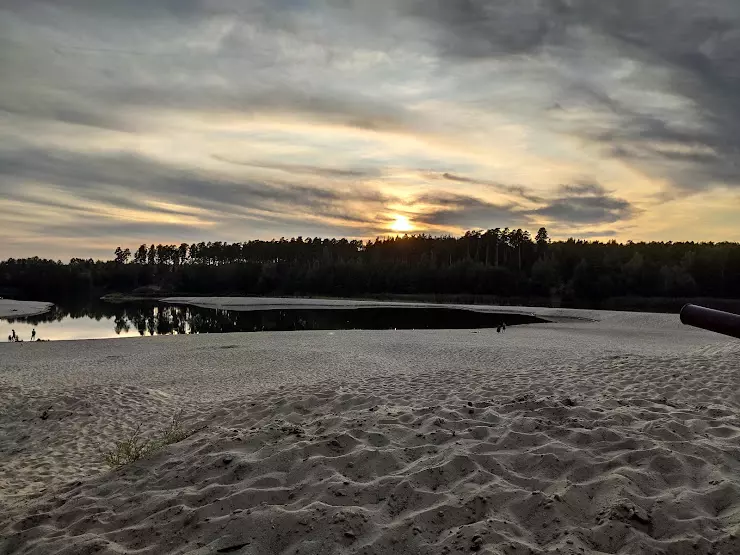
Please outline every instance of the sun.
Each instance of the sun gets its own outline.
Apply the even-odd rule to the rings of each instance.
[[[396,215],[395,217],[395,221],[391,224],[390,229],[396,232],[409,232],[413,230],[413,226],[409,220],[406,216]]]

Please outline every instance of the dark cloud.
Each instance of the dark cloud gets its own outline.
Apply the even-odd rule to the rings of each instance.
[[[314,215],[343,219],[349,223],[367,220],[347,212],[342,206],[347,199],[346,192],[288,183],[242,180],[207,174],[197,170],[188,171],[146,158],[127,154],[112,155],[82,154],[58,150],[29,149],[0,152],[0,194],[6,199],[12,199],[84,213],[89,202],[97,202],[116,207],[167,213],[168,209],[153,208],[149,201],[165,202],[234,216],[247,217],[259,211],[277,215],[307,213]],[[51,185],[55,191],[80,200],[79,204],[54,198],[40,198],[32,196],[28,188],[23,185],[27,181]],[[360,191],[358,196],[366,202],[382,201],[382,197]],[[193,214],[187,209],[182,215]]]
[[[587,32],[596,51],[609,49],[608,55],[616,61],[630,60],[636,63],[636,84],[648,91],[655,90],[684,99],[698,121],[688,127],[679,109],[668,115],[632,99],[631,104],[619,99],[620,89],[602,92],[588,84],[588,77],[562,85],[578,96],[615,116],[613,123],[605,127],[591,120],[576,132],[603,143],[612,154],[624,159],[656,177],[669,177],[677,187],[690,191],[704,190],[718,184],[740,187],[740,166],[735,161],[740,155],[740,21],[740,4],[735,0],[688,2],[681,0],[601,0],[420,0],[416,2],[400,2],[407,12],[426,21],[441,33],[433,40],[440,52],[461,59],[497,58],[532,52],[545,47],[555,47],[547,51],[564,67],[571,65],[577,70],[585,44],[572,39]],[[648,77],[650,71],[661,77]],[[675,152],[678,144],[683,152]]]
[[[415,222],[420,224],[434,227],[438,226],[447,227],[453,226],[467,228],[485,228],[510,226],[523,221],[526,217],[517,211],[515,205],[498,205],[470,196],[441,193],[431,193],[417,197],[416,202],[432,207],[427,211],[414,217]]]
[[[576,196],[581,195],[604,196],[608,193],[601,185],[592,183],[583,183],[579,184],[569,184],[560,186],[560,191],[568,195],[572,195]]]
[[[623,105],[618,106],[618,126],[595,135],[616,154],[640,165],[650,173],[669,176],[679,188],[699,191],[718,183],[740,187],[740,169],[734,161],[740,153],[740,128],[736,123],[740,116],[740,4],[733,0],[687,3],[680,0],[660,0],[647,3],[637,0],[614,0],[596,3],[579,0],[574,5],[574,12],[596,31],[619,42],[622,55],[667,73],[666,92],[683,97],[699,119],[699,127],[651,113],[629,109]],[[683,148],[682,152],[675,151],[677,145]]]
[[[200,16],[206,13],[218,13],[216,7],[218,3],[201,0],[152,0],[144,2],[137,1],[120,3],[114,0],[6,0],[3,5],[4,9],[21,13],[37,12],[38,10],[51,8],[75,14],[104,16],[119,19],[150,19],[157,16],[169,18],[175,17],[188,18]]]
[[[710,123],[707,128],[691,132],[676,130],[668,124],[651,117],[631,116],[622,119],[622,127],[597,134],[593,138],[605,144],[612,154],[644,169],[647,173],[662,177],[668,177],[673,185],[679,189],[690,192],[704,190],[718,184],[740,187],[740,166],[737,161],[740,154],[740,132],[734,137],[736,129],[723,129],[725,125],[717,126]],[[730,112],[727,117],[740,117],[740,105],[735,116]]]
[[[555,40],[561,31],[562,21],[558,16],[561,11],[561,2],[546,0],[413,0],[400,3],[405,12],[428,22],[441,33],[436,42],[442,52],[458,57],[477,58],[517,54],[531,51],[539,47],[548,40]]]
[[[613,196],[601,186],[596,184],[579,184],[575,185],[565,185],[560,188],[561,196],[551,199],[544,207],[527,212],[533,217],[542,216],[559,222],[580,225],[613,223],[632,218],[638,211],[630,202]]]
[[[133,131],[133,126],[126,119],[103,109],[93,106],[91,102],[86,105],[76,105],[55,99],[25,99],[13,101],[9,98],[0,97],[0,114],[5,113],[13,116],[26,118],[31,121],[50,122],[58,122],[107,130],[118,131]]]
[[[257,161],[253,162],[234,160],[227,157],[217,156],[215,158],[222,161],[233,164],[278,171],[295,174],[306,174],[330,178],[361,178],[374,177],[381,174],[377,170],[363,169],[345,169],[333,168],[309,165],[291,164],[286,163],[282,164]]]
[[[487,181],[479,180],[450,173],[443,173],[443,178],[450,181],[468,183],[480,185],[490,188],[499,192],[509,194],[520,197],[531,202],[542,202],[542,197],[536,194],[526,187],[515,185],[508,185]]]
[[[235,80],[230,86],[215,86],[211,87],[190,83],[184,88],[173,90],[167,83],[157,86],[119,87],[99,94],[95,98],[106,104],[124,106],[131,110],[146,108],[166,108],[200,113],[206,112],[232,113],[243,117],[261,114],[299,114],[316,122],[336,124],[368,130],[402,130],[412,128],[420,123],[419,119],[405,107],[355,92],[351,97],[327,84],[324,90],[311,92],[297,88],[295,84],[284,82],[277,86],[270,86]]]
[[[536,209],[524,209],[516,204],[499,205],[468,196],[442,193],[422,195],[416,199],[419,203],[431,206],[430,212],[416,218],[425,224],[433,226],[454,226],[471,228],[512,227],[534,225],[544,218],[552,221],[560,227],[606,224],[630,219],[639,212],[629,201],[617,198],[597,183],[562,185],[557,196],[545,200],[539,199],[545,205]]]
[[[451,173],[445,173],[442,176],[449,181],[456,181],[462,183],[471,183],[475,185],[482,185],[492,189],[500,193],[504,193],[520,197],[531,202],[542,202],[542,197],[527,187],[519,185],[505,185],[502,183],[496,183],[492,181],[485,181],[462,176]]]
[[[133,240],[137,239],[145,242],[160,241],[162,237],[175,238],[182,241],[195,240],[202,236],[204,230],[188,225],[174,223],[134,222],[127,222],[93,219],[88,219],[83,227],[76,224],[62,223],[40,222],[37,227],[36,231],[48,236],[69,239],[74,238],[109,237],[119,240]]]

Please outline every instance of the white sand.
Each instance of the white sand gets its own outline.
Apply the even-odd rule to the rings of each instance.
[[[170,553],[311,554],[345,553],[634,554],[738,554],[740,544],[740,342],[681,326],[674,315],[560,311],[551,314],[599,320],[515,327],[500,335],[491,330],[306,332],[183,336],[0,346],[0,539],[0,553]],[[106,472],[99,452],[143,422],[145,431],[157,430],[180,408],[190,426],[207,428],[150,458],[113,472]]]
[[[190,305],[203,308],[239,311],[306,309],[316,310],[327,309],[378,308],[436,308],[468,310],[476,312],[509,314],[514,313],[533,315],[550,322],[565,322],[597,320],[609,314],[619,314],[600,311],[586,310],[577,310],[536,307],[477,305],[447,303],[443,304],[436,303],[342,299],[331,299],[284,297],[171,297],[158,299],[162,302],[181,305]]]
[[[302,298],[293,297],[171,297],[159,299],[164,302],[175,304],[185,304],[205,308],[239,311],[249,311],[283,309],[310,309],[314,310],[331,309],[364,308],[410,308],[421,307],[428,308],[432,307],[443,308],[470,308],[488,312],[508,311],[502,307],[475,305],[466,306],[460,305],[412,302],[340,299]]]
[[[388,307],[429,306],[429,304],[417,303],[407,303],[388,301],[372,301],[348,299],[330,299],[287,297],[169,297],[160,300],[175,304],[188,304],[205,308],[224,309],[241,311],[300,308],[321,309]]]
[[[20,301],[5,299],[0,299],[0,318],[11,318],[31,316],[48,312],[54,306],[52,303],[40,302]]]

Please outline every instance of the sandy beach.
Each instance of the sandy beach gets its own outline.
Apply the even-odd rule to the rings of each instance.
[[[0,318],[12,318],[37,315],[38,314],[42,314],[48,311],[53,307],[52,303],[43,302],[19,301],[0,298]]]
[[[280,297],[167,297],[159,300],[167,303],[213,309],[225,309],[235,311],[247,311],[289,309],[311,309],[316,310],[358,308],[431,308],[457,309],[491,313],[509,313],[534,314],[544,319],[555,320],[588,320],[597,318],[596,311],[559,309],[541,307],[497,306],[474,304],[436,303],[347,299],[335,299]]]
[[[0,553],[67,554],[94,553],[117,554],[416,554],[737,554],[740,549],[740,341],[681,326],[676,315],[523,309],[559,321],[511,328],[501,335],[494,330],[358,331],[232,334],[0,345]],[[178,412],[193,435],[133,464],[110,471],[103,454],[139,426],[144,434],[156,434]],[[227,306],[213,298],[205,306]]]
[[[235,310],[240,311],[300,308],[323,309],[353,308],[398,307],[431,306],[425,303],[409,303],[394,301],[384,301],[345,299],[332,299],[285,297],[169,297],[160,300],[174,304],[186,304],[206,308]]]

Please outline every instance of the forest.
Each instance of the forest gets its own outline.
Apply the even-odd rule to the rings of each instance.
[[[524,230],[497,229],[468,231],[461,237],[417,235],[378,238],[370,241],[300,237],[267,241],[255,240],[238,243],[215,242],[172,245],[142,245],[137,248],[117,247],[110,260],[73,259],[66,263],[38,258],[10,259],[0,262],[0,296],[56,301],[60,299],[117,293],[154,296],[173,295],[231,295],[402,296],[443,299],[449,297],[552,304],[566,306],[603,306],[605,300],[617,298],[685,299],[690,298],[740,299],[740,243],[649,242],[627,243],[575,240],[551,241],[545,228],[540,228],[534,236]]]

